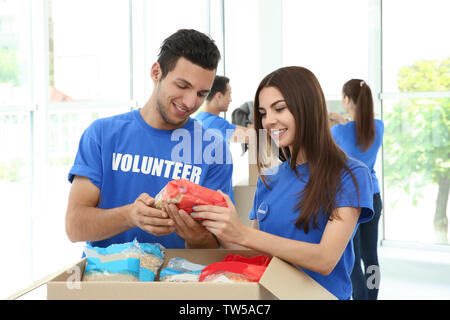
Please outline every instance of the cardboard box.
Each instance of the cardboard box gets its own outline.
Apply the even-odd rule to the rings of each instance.
[[[241,185],[235,185],[234,188],[234,193],[235,207],[239,217],[242,223],[248,226],[253,226],[253,221],[248,219],[248,216],[252,209],[256,189],[256,185],[245,186]]]
[[[148,282],[86,282],[80,281],[87,260],[82,260],[50,279],[47,283],[47,299],[52,300],[77,299],[117,299],[124,300],[129,299],[142,300],[254,300],[291,299],[306,300],[317,299],[321,300],[337,298],[302,271],[276,257],[273,257],[264,274],[258,283],[212,283],[198,282],[194,283]],[[261,253],[250,250],[198,249],[166,249],[165,261],[161,269],[165,267],[169,259],[175,257],[183,257],[193,262],[206,265],[211,263],[221,261],[228,253],[237,254],[247,257],[252,257]]]

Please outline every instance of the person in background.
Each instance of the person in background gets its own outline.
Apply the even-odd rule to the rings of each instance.
[[[131,242],[136,238],[139,242],[159,243],[168,248],[217,248],[218,244],[214,236],[182,210],[176,212],[176,220],[165,211],[154,208],[154,198],[169,181],[182,178],[214,190],[220,189],[229,195],[232,191],[228,183],[232,176],[232,166],[222,159],[218,161],[208,161],[203,156],[208,143],[203,143],[200,150],[195,146],[196,136],[203,138],[202,124],[189,117],[201,106],[211,89],[220,57],[220,53],[213,40],[206,35],[195,30],[182,29],[168,37],[161,46],[157,61],[151,66],[150,75],[154,85],[152,95],[142,108],[112,117],[95,120],[82,135],[74,164],[71,168],[68,176],[71,186],[66,215],[66,233],[72,242],[87,241],[91,246],[106,247],[112,244]],[[219,139],[219,143],[225,149],[225,142]]]
[[[333,137],[340,147],[347,155],[363,162],[371,171],[373,186],[373,194],[374,218],[369,222],[359,225],[353,241],[355,254],[355,264],[351,276],[353,288],[353,300],[376,300],[378,295],[380,276],[377,250],[378,246],[378,225],[381,214],[382,204],[378,180],[374,168],[378,152],[382,144],[384,129],[383,121],[374,118],[374,109],[371,89],[366,82],[360,79],[351,79],[344,84],[342,91],[342,104],[346,112],[350,117],[350,121],[346,120],[343,115],[331,112],[329,116],[331,120],[338,123],[330,129]],[[361,259],[364,265],[364,272],[361,265]],[[368,279],[372,276],[379,279]]]
[[[222,134],[225,140],[232,142],[249,142],[249,136],[254,129],[237,125],[231,123],[224,118],[220,116],[220,112],[227,112],[230,104],[232,100],[231,95],[232,90],[229,78],[223,76],[217,75],[215,79],[209,95],[207,96],[205,104],[201,112],[195,116],[196,120],[200,121],[205,129],[218,129]]]
[[[220,131],[220,133],[223,139],[228,142],[244,142],[248,143],[253,130],[252,128],[248,128],[230,123],[224,118],[220,116],[220,112],[227,112],[230,104],[232,100],[231,95],[231,88],[229,78],[224,76],[216,75],[211,90],[206,99],[205,105],[200,113],[194,118],[201,122],[203,127],[207,130],[211,129]],[[231,153],[228,147],[229,157],[232,159]],[[232,193],[231,198],[234,203],[234,193]],[[230,184],[232,185],[232,181],[230,180]]]
[[[372,184],[369,168],[359,161],[348,157],[335,143],[330,133],[324,95],[318,80],[312,72],[303,67],[285,67],[272,72],[262,80],[255,94],[254,109],[256,131],[265,129],[279,150],[280,165],[263,170],[265,163],[263,155],[268,151],[261,147],[265,142],[257,140],[257,158],[260,174],[249,219],[254,221],[252,229],[241,222],[228,196],[224,195],[228,203],[228,208],[213,206],[196,206],[191,216],[204,219],[201,224],[216,236],[224,248],[249,248],[287,261],[300,268],[339,299],[350,299],[352,292],[350,276],[354,261],[352,238],[358,224],[369,221],[372,217]]]

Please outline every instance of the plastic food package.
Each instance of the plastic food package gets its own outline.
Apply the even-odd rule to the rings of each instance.
[[[237,261],[227,261],[225,262],[221,262],[213,263],[207,266],[201,273],[199,278],[199,282],[228,282],[232,283],[237,282],[258,282],[261,277],[266,269],[266,266],[251,264],[246,263]]]
[[[86,265],[83,277],[83,281],[153,281],[164,260],[164,247],[157,243],[139,243],[135,240],[131,242],[122,244],[114,244],[104,248],[87,245],[84,250],[86,255]]]
[[[167,267],[162,270],[161,271],[159,279],[163,282],[197,282],[202,271],[205,267],[207,266],[193,263],[183,258],[177,257],[169,260]]]
[[[212,205],[224,207],[227,207],[227,203],[223,197],[219,192],[203,187],[185,179],[178,179],[169,182],[155,197],[155,207],[162,210],[165,204],[176,204],[179,210],[184,210],[189,214],[193,211],[192,207],[199,205]]]
[[[271,260],[271,258],[267,256],[263,255],[260,255],[249,258],[234,254],[228,254],[222,261],[222,262],[231,261],[237,261],[246,263],[251,264],[259,265],[267,267]]]
[[[162,265],[164,261],[164,248],[161,244],[157,243],[140,243],[139,245],[141,252],[140,256],[140,260],[139,281],[154,281],[154,280],[159,269]]]
[[[206,267],[202,272],[199,278],[199,282],[258,282],[272,258],[264,255],[260,255],[249,258],[234,254],[229,254],[220,262],[214,263]]]
[[[138,281],[140,268],[140,250],[136,241],[122,244],[116,244],[103,248],[86,245],[84,250],[87,258],[85,270],[82,281]]]

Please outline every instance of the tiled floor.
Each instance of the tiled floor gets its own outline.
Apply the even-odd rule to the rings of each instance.
[[[381,276],[379,296],[379,300],[427,300],[431,299],[436,300],[450,300],[450,253],[442,252],[431,252],[423,251],[386,248],[381,248],[379,252],[380,270]]]

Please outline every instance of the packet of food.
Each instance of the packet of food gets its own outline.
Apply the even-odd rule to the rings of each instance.
[[[105,248],[97,247],[86,245],[84,250],[86,257],[86,266],[82,281],[139,281],[140,250],[137,241],[133,241],[127,243],[111,245]]]
[[[159,277],[160,281],[165,282],[197,282],[202,271],[207,265],[196,264],[189,261],[180,257],[176,257],[169,260],[166,268],[162,269]]]
[[[258,265],[250,264],[245,263],[236,261],[228,261],[226,262],[219,262],[213,263],[209,265],[204,269],[203,269],[199,278],[199,282],[258,282],[267,267]]]
[[[154,280],[159,269],[162,265],[164,261],[164,246],[158,243],[139,243],[140,251],[139,281],[154,281]]]
[[[178,179],[169,182],[155,197],[155,207],[162,210],[166,204],[175,204],[179,210],[184,210],[189,214],[193,211],[192,207],[200,205],[212,205],[224,207],[227,207],[227,203],[223,197],[219,192],[203,187],[185,179]]]
[[[265,266],[267,267],[271,260],[271,258],[267,256],[263,255],[258,255],[250,258],[235,254],[228,254],[222,261],[222,262],[231,261],[238,261],[250,264]]]

